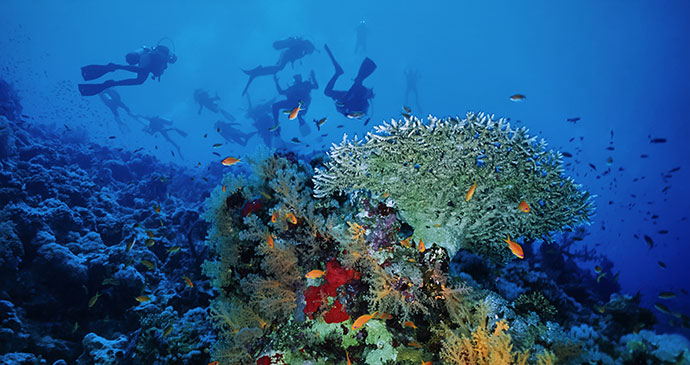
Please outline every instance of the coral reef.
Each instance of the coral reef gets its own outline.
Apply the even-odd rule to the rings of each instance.
[[[227,174],[208,198],[205,218],[210,225],[208,243],[213,255],[203,266],[217,294],[209,310],[220,340],[213,346],[210,358],[224,364],[341,364],[348,363],[391,364],[447,363],[526,364],[614,363],[625,358],[628,344],[618,341],[622,336],[653,326],[653,321],[635,298],[608,296],[618,290],[615,282],[599,284],[591,274],[578,268],[575,259],[593,259],[592,252],[578,252],[571,243],[586,233],[569,225],[584,223],[592,212],[591,198],[569,179],[562,177],[558,153],[544,151],[544,143],[534,144],[523,129],[516,131],[484,117],[470,114],[466,121],[432,119],[428,127],[412,119],[403,124],[383,125],[363,143],[346,143],[333,149],[326,169],[312,169],[322,161],[312,160],[311,165],[280,153],[261,151],[249,161],[253,174]],[[534,251],[530,244],[524,248],[529,260],[505,260],[511,255],[504,245],[482,250],[466,239],[479,239],[506,234],[545,239]],[[459,172],[438,177],[432,159],[410,161],[421,166],[403,171],[388,164],[402,155],[394,151],[408,151],[411,157],[423,151],[436,153],[436,160],[458,167],[463,164],[470,178]],[[469,185],[477,178],[477,195],[465,202],[463,190],[442,193],[434,178],[451,187],[455,179]],[[491,219],[475,220],[477,233],[463,235],[450,226],[473,214],[489,214]],[[530,215],[517,211],[517,201],[536,200]],[[445,219],[424,215],[442,205]],[[449,145],[457,149],[446,153],[457,159],[454,165],[442,155]],[[627,324],[620,313],[633,314],[634,325]],[[564,230],[560,243],[547,235]],[[460,242],[448,236],[451,231],[463,236]],[[478,150],[484,162],[475,167]],[[436,228],[447,232],[429,236]],[[453,204],[442,201],[452,195]]]
[[[333,193],[367,190],[379,196],[389,196],[406,222],[415,228],[415,235],[430,243],[435,243],[447,249],[451,258],[460,249],[505,260],[513,256],[503,241],[507,236],[522,237],[527,242],[555,232],[562,231],[564,227],[588,222],[594,208],[591,196],[571,179],[563,176],[562,157],[560,153],[546,149],[546,143],[528,135],[526,128],[514,129],[503,118],[496,121],[488,115],[468,113],[465,119],[429,117],[428,123],[413,117],[377,126],[361,140],[348,141],[346,135],[341,144],[331,148],[326,168],[317,170],[314,179],[316,197],[326,197]],[[530,213],[524,213],[517,208],[522,201],[529,203]]]
[[[213,341],[213,334],[205,313],[211,294],[200,268],[207,251],[204,241],[206,225],[199,220],[205,192],[211,187],[209,183],[192,179],[188,171],[172,165],[164,165],[149,155],[116,150],[84,141],[68,142],[64,131],[0,116],[0,221],[0,363],[78,362],[85,363],[138,363],[145,353],[149,364],[155,361],[170,364],[202,363],[209,358],[208,349]],[[161,322],[148,319],[151,312],[166,316],[175,329],[167,337],[151,340],[150,332],[161,331]],[[135,298],[142,295],[150,296],[151,302],[139,303]],[[195,288],[186,287],[183,275],[192,279]]]

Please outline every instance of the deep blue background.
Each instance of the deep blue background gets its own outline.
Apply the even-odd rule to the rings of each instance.
[[[192,95],[194,88],[206,88],[221,95],[221,104],[252,130],[244,115],[247,101],[240,95],[247,78],[239,69],[272,64],[279,58],[271,42],[290,36],[301,36],[313,41],[319,51],[279,73],[283,88],[297,71],[306,76],[314,68],[319,84],[306,120],[328,116],[325,131],[330,135],[322,139],[314,128],[311,136],[303,137],[283,119],[283,140],[298,136],[305,144],[292,146],[304,153],[342,139],[342,133],[363,135],[362,121],[350,121],[335,112],[333,101],[323,96],[323,88],[334,71],[322,47],[327,42],[346,71],[336,88],[347,88],[364,55],[354,53],[356,26],[364,19],[369,30],[368,55],[379,67],[366,82],[376,93],[371,124],[399,116],[405,89],[404,69],[419,69],[421,109],[413,112],[441,116],[479,110],[509,118],[547,140],[551,146],[573,154],[566,172],[598,197],[596,216],[582,245],[594,246],[614,262],[624,291],[633,294],[640,289],[646,306],[658,301],[657,291],[688,289],[688,212],[690,204],[688,183],[690,79],[690,2],[681,1],[460,1],[436,1],[431,5],[417,1],[353,1],[275,1],[171,2],[140,3],[133,1],[4,1],[0,2],[0,76],[15,84],[23,99],[24,111],[35,123],[87,129],[93,141],[131,149],[142,147],[161,158],[190,166],[217,162],[211,144],[224,141],[213,130],[216,117],[207,112],[199,116]],[[145,135],[135,121],[125,118],[133,132],[123,136],[98,98],[81,98],[76,89],[82,65],[93,63],[124,62],[124,54],[142,45],[154,45],[163,37],[173,38],[179,60],[164,73],[161,83],[150,81],[141,86],[118,89],[126,103],[137,113],[168,117],[189,134],[182,147],[186,159],[172,158],[163,140]],[[249,91],[255,103],[276,96],[270,76],[254,81]],[[690,297],[679,293],[679,297],[664,304],[690,315]],[[254,150],[225,145],[221,154],[242,156]],[[507,98],[516,92],[527,95],[525,102],[513,103]],[[648,234],[657,245],[651,250],[641,237]],[[649,144],[650,137],[668,139],[665,144]],[[673,167],[682,167],[668,179],[662,176]],[[611,156],[611,173],[601,177]],[[582,118],[576,125],[565,121],[570,117]],[[666,270],[657,265],[660,260],[668,264]],[[615,151],[605,150],[612,140]]]

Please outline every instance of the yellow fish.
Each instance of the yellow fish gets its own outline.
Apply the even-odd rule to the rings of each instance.
[[[518,208],[519,210],[523,212],[528,213],[530,212],[530,208],[528,204],[523,200],[519,203]]]
[[[466,202],[470,202],[469,201],[473,196],[477,187],[476,180],[474,183],[469,189],[466,194],[465,199]]]
[[[423,241],[420,237],[420,240],[417,248],[419,252],[424,252],[426,249]]]
[[[286,216],[287,221],[292,224],[297,224],[297,219],[295,215],[291,212],[289,212]]]
[[[404,247],[408,248],[412,247],[410,245],[410,240],[411,236],[406,238],[402,241],[401,240],[401,245]]]
[[[374,315],[370,314],[366,314],[357,318],[351,327],[352,331],[360,328],[373,318],[374,318]]]
[[[604,272],[600,273],[597,277],[596,281],[597,281],[598,284],[602,278],[606,276],[606,272]]]
[[[186,276],[181,277],[184,279],[187,287],[193,288],[194,286],[194,285],[190,278]]]
[[[136,241],[136,238],[134,238],[130,243],[126,245],[126,252],[129,252],[133,246]]]
[[[91,297],[88,303],[88,307],[90,308],[94,306],[96,303],[98,299],[101,294],[98,292],[93,296]]]
[[[160,214],[161,210],[161,209],[160,205],[154,205],[154,211],[159,214]]]
[[[172,331],[173,327],[174,326],[170,325],[164,329],[163,334],[164,337],[169,335]]]
[[[151,247],[151,246],[155,245],[155,241],[153,239],[149,238],[145,240],[145,244],[147,247]]]
[[[309,279],[314,279],[322,277],[325,273],[323,271],[319,270],[313,270],[311,271],[304,276]]]
[[[269,194],[263,191],[258,192],[265,198],[268,200],[271,200],[272,198],[273,197]]]
[[[154,268],[155,270],[156,265],[152,262],[148,260],[140,260],[139,264],[140,263],[149,269],[153,270]]]
[[[509,244],[509,248],[514,255],[521,259],[524,259],[524,253],[522,247],[517,243],[511,240],[509,234],[507,238],[503,241]]]
[[[182,248],[178,245],[172,247],[167,249],[166,252],[171,253],[177,253]]]
[[[221,163],[225,166],[231,166],[239,162],[241,160],[233,157],[228,157],[221,161]]]
[[[422,344],[421,346],[418,342],[414,341],[412,341],[408,343],[408,347],[409,346],[417,348],[422,348]]]
[[[142,295],[137,297],[134,299],[141,303],[147,302],[151,300],[149,296],[145,295]]]
[[[417,326],[411,321],[405,321],[403,325],[403,327],[408,327],[412,328],[416,330],[417,328]]]
[[[520,102],[525,100],[526,98],[526,96],[522,94],[514,94],[510,96],[510,100],[514,102]]]

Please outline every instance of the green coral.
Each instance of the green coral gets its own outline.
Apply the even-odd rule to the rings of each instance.
[[[415,235],[424,239],[428,245],[435,243],[447,249],[451,258],[461,247],[486,256],[506,260],[513,257],[503,240],[508,235],[530,240],[561,230],[566,226],[587,223],[594,209],[591,196],[570,178],[563,176],[562,154],[546,149],[546,143],[528,135],[525,128],[513,129],[504,119],[494,120],[488,115],[468,113],[465,119],[429,117],[428,124],[416,118],[410,118],[402,122],[394,121],[378,126],[362,140],[348,140],[346,135],[341,144],[331,148],[326,168],[317,170],[314,177],[315,197],[325,197],[337,192],[368,190],[380,196],[390,196],[401,212],[404,219],[415,228]],[[477,187],[472,200],[465,201],[466,192],[476,181]],[[524,199],[532,209],[530,213],[519,212],[518,205]]]

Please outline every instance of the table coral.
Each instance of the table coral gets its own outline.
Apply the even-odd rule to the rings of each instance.
[[[503,119],[495,120],[489,115],[468,113],[465,119],[429,117],[428,124],[415,118],[378,125],[361,140],[348,140],[346,135],[341,144],[331,147],[325,169],[318,169],[314,175],[315,197],[325,197],[334,193],[367,190],[379,196],[389,196],[399,208],[403,219],[415,228],[415,236],[421,237],[428,243],[436,243],[447,249],[451,257],[461,248],[503,260],[512,259],[512,254],[503,240],[508,235],[532,240],[556,231],[561,231],[565,226],[587,223],[594,210],[592,197],[571,179],[563,175],[562,156],[558,151],[546,150],[546,142],[529,136],[525,128],[514,129]],[[518,204],[524,200],[531,206],[531,213],[524,213],[518,210]],[[473,197],[466,201],[467,193],[475,182],[477,187]]]

